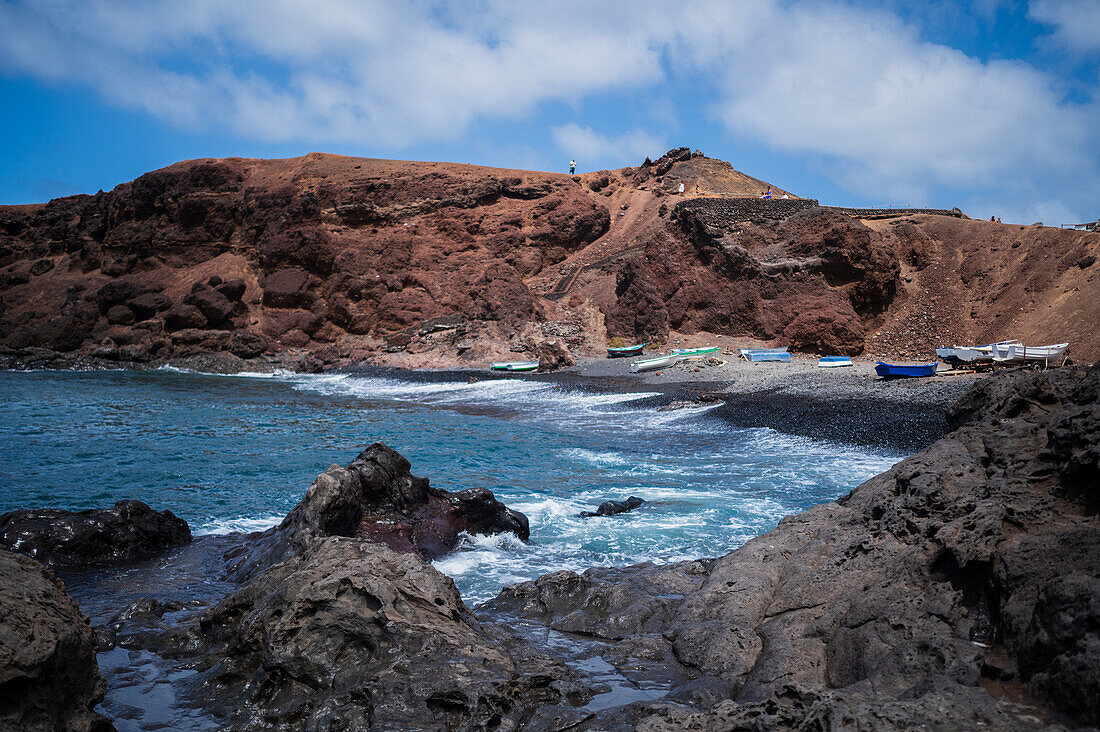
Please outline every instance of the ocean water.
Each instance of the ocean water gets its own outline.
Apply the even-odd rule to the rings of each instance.
[[[774,526],[781,517],[840,496],[904,457],[894,452],[822,442],[768,430],[732,427],[706,406],[660,411],[647,394],[613,394],[571,389],[540,380],[430,381],[374,376],[289,374],[221,376],[163,370],[146,372],[0,372],[0,512],[22,507],[104,508],[123,498],[136,498],[185,518],[197,535],[260,530],[276,524],[296,504],[316,475],[333,463],[346,464],[373,441],[382,441],[402,453],[434,486],[454,490],[483,485],[531,520],[531,542],[524,543],[510,535],[465,538],[458,551],[435,562],[436,567],[453,578],[469,605],[494,597],[503,586],[557,570],[721,555]],[[611,518],[581,518],[579,512],[632,494],[649,502],[637,511]]]

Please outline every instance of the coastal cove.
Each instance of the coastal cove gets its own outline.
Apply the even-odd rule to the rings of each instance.
[[[162,369],[150,371],[0,372],[2,441],[14,447],[1,468],[6,486],[0,513],[22,507],[106,508],[123,499],[137,499],[186,519],[196,536],[260,530],[277,524],[298,501],[314,476],[333,463],[344,464],[370,442],[383,441],[409,458],[414,473],[449,491],[482,486],[531,519],[532,538],[526,545],[509,535],[471,538],[435,565],[453,578],[470,605],[494,597],[503,586],[556,570],[720,556],[773,527],[781,517],[839,497],[905,456],[894,448],[853,446],[731,424],[725,402],[683,403],[684,389],[625,392],[581,386],[582,379],[498,379],[469,383],[463,374],[274,374],[212,375]],[[613,519],[584,519],[579,514],[608,499],[622,499],[635,494],[649,502],[642,509]]]

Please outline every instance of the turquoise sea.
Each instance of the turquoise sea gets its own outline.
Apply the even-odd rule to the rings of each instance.
[[[731,427],[708,406],[659,411],[650,395],[599,393],[523,378],[479,381],[346,375],[206,375],[166,369],[143,372],[0,372],[0,512],[22,507],[104,508],[123,498],[136,498],[185,518],[197,535],[260,530],[276,524],[301,497],[315,476],[333,463],[346,464],[371,442],[381,441],[402,452],[433,485],[452,490],[483,485],[531,519],[531,542],[508,536],[467,538],[458,551],[435,562],[438,569],[453,577],[469,605],[495,596],[503,586],[556,570],[721,555],[774,526],[780,517],[838,497],[904,457],[888,451],[822,442],[772,431]],[[580,518],[603,500],[631,495],[650,502],[643,508],[614,518]]]

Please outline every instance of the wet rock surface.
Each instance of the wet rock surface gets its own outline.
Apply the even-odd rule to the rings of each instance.
[[[0,547],[27,555],[51,567],[75,568],[132,561],[191,541],[191,533],[187,524],[169,511],[155,511],[142,501],[124,500],[107,509],[74,512],[58,509],[20,509],[0,515]]]
[[[480,623],[464,606],[451,580],[412,554],[395,552],[384,546],[357,538],[313,539],[295,555],[254,580],[202,616],[200,627],[208,648],[194,682],[194,693],[222,711],[231,729],[305,728],[404,729],[471,729],[514,728],[539,707],[571,707],[592,695],[563,664],[497,627]]]
[[[106,685],[98,670],[93,631],[62,583],[40,563],[20,555],[0,549],[0,728],[8,730],[40,731],[67,730],[113,730],[108,721],[92,710],[103,697]]]
[[[611,516],[630,511],[642,506],[647,501],[635,496],[631,496],[623,501],[609,500],[601,503],[595,512],[581,512],[580,516],[589,517],[594,517]]]
[[[646,566],[556,573],[509,588],[481,609],[491,616],[528,618],[557,630],[614,642],[603,658],[638,681],[660,675],[674,681],[666,702],[601,712],[589,728],[629,724],[644,729],[795,729],[813,725],[905,730],[927,724],[943,729],[1029,729],[1060,719],[1079,725],[1099,724],[1100,605],[1100,524],[1095,507],[1100,368],[1004,373],[978,383],[951,414],[957,430],[837,501],[782,520],[777,528],[721,559],[660,567]]]
[[[327,537],[357,537],[383,544],[397,551],[414,553],[425,559],[433,559],[454,549],[462,532],[477,534],[514,533],[524,541],[530,536],[527,517],[496,500],[491,491],[483,488],[474,488],[453,493],[431,487],[427,478],[412,476],[410,463],[397,452],[380,443],[374,443],[346,467],[332,466],[315,480],[300,503],[291,511],[280,525],[264,533],[247,553],[235,559],[233,574],[237,577],[251,577],[290,556],[315,539]]]

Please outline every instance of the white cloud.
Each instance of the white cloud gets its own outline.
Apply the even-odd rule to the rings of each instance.
[[[594,170],[638,164],[647,157],[657,158],[667,149],[664,139],[640,130],[630,131],[614,137],[605,136],[588,127],[571,122],[551,129],[555,143],[560,150],[571,159],[576,159],[580,161],[579,167],[583,170]]]
[[[731,3],[724,0],[691,0],[676,4],[651,0],[561,0],[552,4],[498,0],[451,4],[430,0],[317,0],[309,4],[288,0],[146,0],[138,4],[124,0],[14,0],[0,4],[0,71],[90,87],[111,104],[140,109],[183,128],[227,131],[244,138],[364,145],[374,150],[461,139],[482,121],[529,119],[547,103],[565,103],[585,122],[585,101],[629,93],[676,99],[675,120],[708,115],[741,138],[821,160],[841,184],[877,198],[917,202],[940,189],[995,191],[1018,202],[1060,186],[1067,206],[1084,214],[1100,189],[1098,107],[1068,102],[1060,79],[1021,62],[979,59],[925,40],[895,12],[828,1]],[[643,130],[637,119],[624,119],[618,129],[567,124],[550,131],[562,154],[601,166],[627,164],[664,150],[665,140]],[[1036,0],[1030,15],[1054,28],[1054,37],[1080,54],[1096,50],[1100,0]],[[988,12],[996,13],[1001,0],[982,0]]]
[[[1100,0],[1035,0],[1029,4],[1028,14],[1031,19],[1053,27],[1054,41],[1073,52],[1081,54],[1093,54],[1100,53]]]
[[[960,188],[991,185],[1013,170],[1038,174],[1080,168],[1081,151],[1096,143],[1090,111],[1062,102],[1055,80],[1023,64],[1003,61],[980,62],[956,50],[923,41],[891,15],[817,8],[780,16],[745,49],[739,49],[729,60],[734,71],[725,78],[725,97],[716,105],[717,115],[730,128],[766,141],[775,148],[830,156],[837,166],[837,176],[850,187],[871,195],[919,199],[934,185]]]

